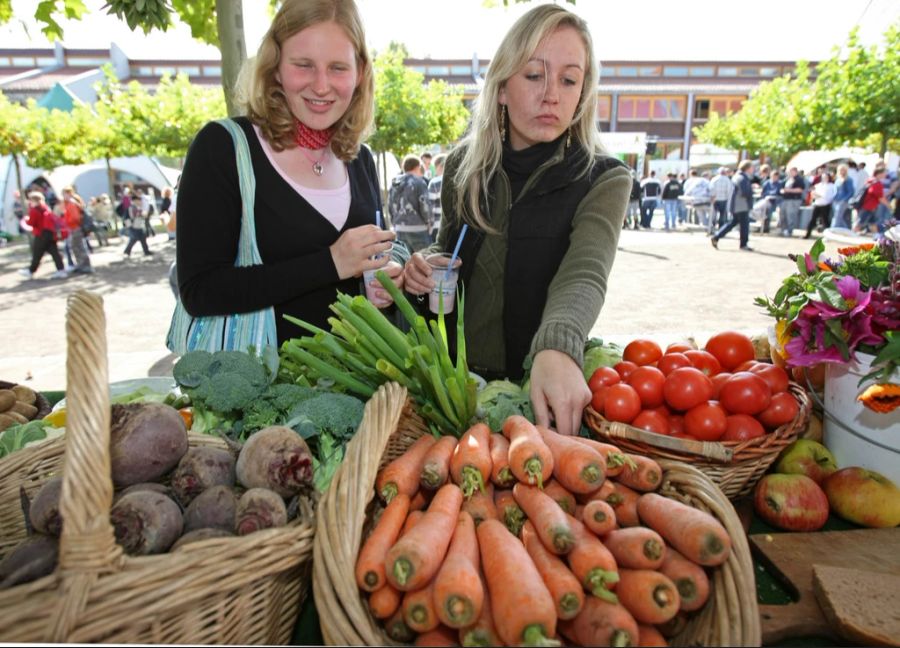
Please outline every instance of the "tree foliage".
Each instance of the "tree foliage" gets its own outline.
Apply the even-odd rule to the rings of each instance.
[[[461,89],[452,88],[445,83],[434,81],[424,86],[424,75],[406,67],[399,51],[393,47],[376,57],[374,64],[375,70],[375,132],[367,142],[377,152],[392,152],[401,157],[423,145],[436,143],[445,144],[455,141],[462,133],[465,128],[468,113],[462,101]]]

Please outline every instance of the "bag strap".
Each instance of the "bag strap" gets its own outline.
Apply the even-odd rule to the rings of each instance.
[[[243,267],[262,264],[262,260],[257,246],[254,207],[256,186],[248,142],[243,130],[233,119],[227,118],[216,121],[228,131],[234,142],[242,209],[241,228],[237,258],[234,264],[238,267]]]

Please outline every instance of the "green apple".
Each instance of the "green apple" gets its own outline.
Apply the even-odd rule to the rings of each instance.
[[[786,447],[781,453],[776,461],[775,472],[783,474],[803,474],[819,484],[838,469],[835,458],[829,450],[822,444],[809,439],[798,439]]]
[[[877,472],[858,467],[850,467],[839,470],[828,477],[822,484],[832,510],[838,515],[847,520],[866,527],[891,528],[900,525],[900,489],[891,480]]]

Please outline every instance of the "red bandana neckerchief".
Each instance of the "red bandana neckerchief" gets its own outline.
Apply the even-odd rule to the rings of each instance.
[[[313,150],[320,150],[324,148],[328,145],[335,130],[334,128],[330,128],[322,130],[311,129],[299,120],[295,120],[296,125],[295,136],[295,142],[301,147]]]

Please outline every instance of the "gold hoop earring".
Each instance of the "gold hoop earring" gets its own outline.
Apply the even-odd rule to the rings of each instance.
[[[506,105],[501,105],[499,121],[499,129],[501,142],[505,142],[506,136],[506,131],[507,109]]]
[[[566,150],[567,149],[568,149],[571,144],[572,136],[572,130],[571,125],[567,131],[566,145],[565,143]]]

